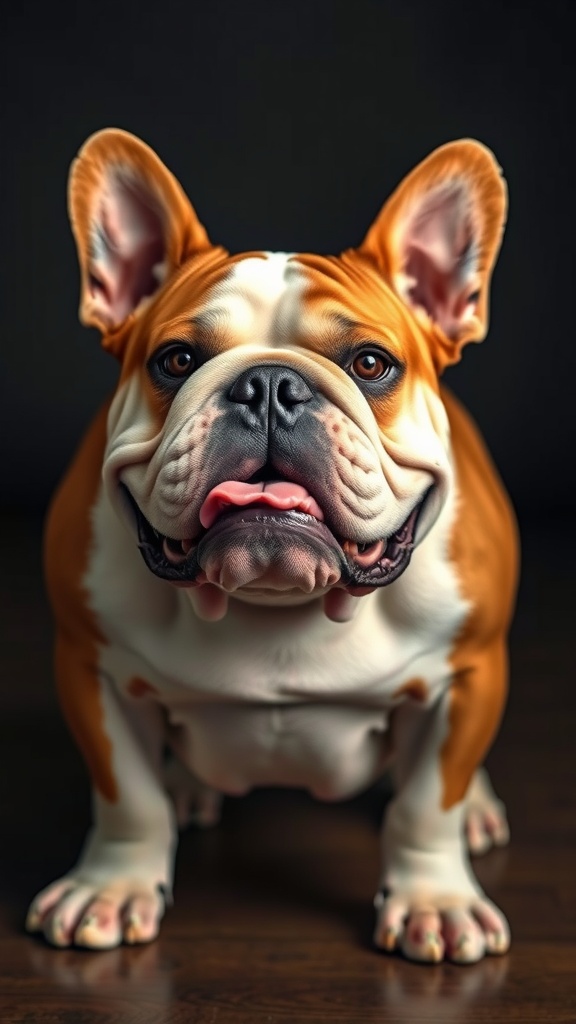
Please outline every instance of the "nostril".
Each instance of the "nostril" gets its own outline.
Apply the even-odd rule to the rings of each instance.
[[[313,396],[309,388],[303,378],[295,374],[291,374],[283,377],[278,381],[277,388],[277,396],[279,404],[285,407],[290,407],[311,400]]]
[[[265,385],[261,377],[256,374],[251,375],[243,374],[234,384],[230,390],[228,396],[229,400],[234,402],[251,406],[260,404],[265,396]]]

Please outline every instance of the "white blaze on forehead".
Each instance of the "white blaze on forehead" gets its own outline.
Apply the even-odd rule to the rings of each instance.
[[[249,257],[236,263],[231,272],[212,292],[200,313],[208,315],[212,312],[232,328],[234,341],[238,343],[252,343],[275,347],[287,344],[293,334],[300,311],[300,299],[306,282],[303,271],[291,253],[263,253],[262,257]]]

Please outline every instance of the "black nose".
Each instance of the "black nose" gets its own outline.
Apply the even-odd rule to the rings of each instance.
[[[313,399],[313,394],[305,380],[300,374],[286,366],[268,364],[251,368],[241,374],[232,386],[228,394],[228,399],[232,402],[243,406],[251,423],[262,428],[266,426],[273,430],[279,427],[292,427],[303,410],[303,405]]]

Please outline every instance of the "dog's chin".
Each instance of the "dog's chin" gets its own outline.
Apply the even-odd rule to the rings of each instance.
[[[295,510],[282,511],[256,505],[228,510],[219,516],[210,528],[201,532],[194,542],[181,542],[162,535],[147,520],[128,490],[124,487],[125,494],[136,518],[139,548],[148,568],[157,576],[180,586],[197,586],[210,583],[231,594],[238,592],[254,596],[272,592],[297,595],[313,595],[334,587],[343,588],[354,594],[388,585],[402,574],[410,562],[418,520],[427,495],[416,505],[400,528],[391,537],[363,545],[338,538],[325,523],[306,513]]]

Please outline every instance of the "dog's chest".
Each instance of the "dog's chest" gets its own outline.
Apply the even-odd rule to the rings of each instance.
[[[390,588],[360,599],[355,617],[349,623],[332,623],[323,613],[321,600],[295,608],[264,608],[232,601],[225,619],[209,624],[197,620],[186,592],[153,579],[103,499],[94,515],[95,541],[91,566],[86,582],[108,643],[101,650],[102,667],[131,700],[152,696],[165,706],[170,722],[179,730],[184,760],[206,781],[229,792],[239,792],[258,784],[303,785],[320,795],[343,796],[370,782],[381,769],[389,712],[406,696],[431,701],[450,679],[449,653],[467,610],[450,565],[441,555],[445,545],[438,524],[414,554],[411,568]]]

